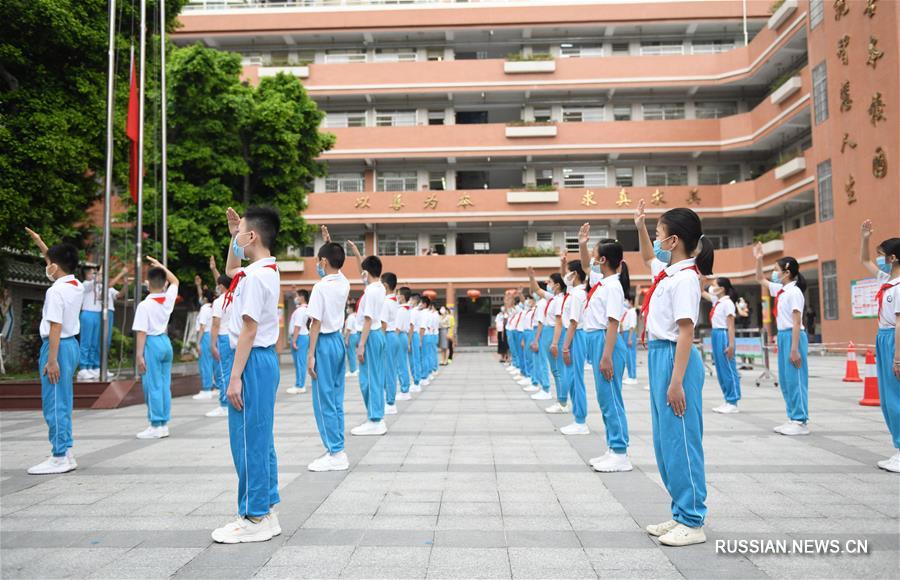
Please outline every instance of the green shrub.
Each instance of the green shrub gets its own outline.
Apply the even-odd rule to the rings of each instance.
[[[524,55],[520,53],[509,53],[506,57],[507,61],[521,62],[530,61],[543,61],[554,60],[553,56],[548,53],[534,53],[529,56]]]
[[[765,243],[770,241],[782,239],[783,235],[781,231],[775,230],[769,230],[769,231],[758,234],[754,236],[753,241],[758,242]]]
[[[509,251],[508,256],[512,258],[535,257],[552,257],[557,255],[554,249],[543,248],[525,247],[524,248],[514,249]]]

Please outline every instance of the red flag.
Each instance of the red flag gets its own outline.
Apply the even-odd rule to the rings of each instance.
[[[130,155],[129,189],[133,201],[137,204],[138,192],[138,180],[139,150],[138,146],[139,132],[139,110],[137,80],[133,51],[131,57],[131,78],[129,94],[128,109],[126,121],[126,135],[131,142]]]

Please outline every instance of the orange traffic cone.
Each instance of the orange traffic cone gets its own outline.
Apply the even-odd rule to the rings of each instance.
[[[859,374],[855,347],[852,341],[848,345],[845,374],[842,382],[862,382],[862,379]]]
[[[880,402],[876,363],[874,353],[868,349],[866,353],[865,366],[866,375],[864,383],[864,395],[859,404],[865,406],[880,406]]]

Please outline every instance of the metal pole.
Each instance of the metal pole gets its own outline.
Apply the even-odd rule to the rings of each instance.
[[[162,263],[167,266],[168,245],[167,222],[167,105],[166,78],[166,35],[165,0],[160,0],[160,48],[161,85],[160,89],[161,117],[161,184],[162,206]]]
[[[747,46],[749,42],[748,38],[747,17],[747,0],[743,0],[742,5],[743,34],[744,38],[744,46]]]
[[[144,160],[143,152],[144,138],[144,108],[145,86],[146,42],[146,0],[140,0],[140,60],[139,83],[139,120],[138,143],[138,182],[136,235],[135,306],[141,301],[141,294],[142,284],[138,281],[142,274],[143,206],[143,182]],[[138,373],[137,364],[137,357],[135,353],[134,366],[135,377]]]
[[[110,258],[111,194],[113,175],[114,145],[114,91],[115,69],[115,16],[116,4],[115,0],[109,0],[109,28],[107,106],[106,161],[103,215],[103,248],[102,303],[101,326],[100,359],[100,381],[107,381],[108,369],[109,313],[109,266]]]

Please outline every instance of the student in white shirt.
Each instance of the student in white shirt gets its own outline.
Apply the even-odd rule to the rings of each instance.
[[[532,295],[536,299],[532,325],[532,337],[529,347],[534,354],[534,366],[533,377],[534,385],[526,387],[526,392],[532,392],[531,399],[536,400],[552,400],[550,393],[550,373],[548,360],[552,331],[546,326],[546,318],[553,296],[553,292],[547,289],[553,287],[550,281],[537,282],[534,277],[533,270],[529,268],[529,277]]]
[[[97,278],[102,276],[102,271],[93,267],[85,268],[83,285],[84,289],[81,309],[79,342],[80,346],[80,369],[77,375],[78,381],[87,381],[100,380],[100,354],[103,299],[102,300],[101,281]],[[120,273],[109,281],[108,298],[107,335],[106,339],[107,353],[111,342],[115,305],[115,301],[119,293],[114,286],[121,282],[127,274],[127,269],[123,269]]]
[[[396,292],[397,276],[391,272],[386,272],[381,275],[381,281],[385,288],[386,294],[381,314],[381,325],[385,336],[384,367],[383,377],[385,404],[384,415],[391,415],[398,414],[396,405],[398,377],[396,370],[400,365],[401,359],[401,350],[405,348],[406,340],[398,335],[397,329],[398,316],[400,308]]]
[[[79,313],[83,297],[83,286],[73,275],[78,265],[78,250],[70,244],[57,244],[48,248],[37,233],[26,228],[46,261],[45,275],[53,283],[46,292],[39,329],[42,342],[38,364],[40,374],[43,416],[47,425],[52,452],[47,460],[28,469],[28,474],[41,475],[66,473],[77,468],[77,463],[71,449],[73,445],[72,426],[73,380],[79,359],[79,345],[76,336],[80,329]]]
[[[427,313],[427,322],[426,339],[427,351],[426,358],[428,365],[428,379],[429,383],[434,380],[439,367],[438,362],[438,341],[440,320],[440,316],[437,311],[434,301],[431,301]]]
[[[623,384],[633,385],[637,384],[636,375],[637,332],[637,310],[633,305],[631,301],[626,298],[625,305],[626,309],[620,325],[620,333],[626,345],[626,376],[623,380]]]
[[[226,214],[231,240],[225,274],[233,278],[232,289],[225,295],[224,308],[231,311],[228,329],[230,342],[235,352],[227,393],[229,404],[229,434],[232,456],[238,478],[237,499],[239,517],[234,521],[212,532],[212,539],[219,543],[234,543],[266,541],[282,532],[274,508],[280,501],[278,489],[278,469],[273,437],[275,401],[280,378],[279,362],[275,347],[279,334],[280,275],[272,252],[280,229],[280,217],[275,209],[264,207],[249,207],[242,219],[231,207]],[[251,261],[247,267],[240,267],[244,259]]]
[[[396,396],[396,400],[410,400],[410,363],[411,337],[410,323],[411,313],[409,302],[412,293],[409,287],[404,286],[397,289],[396,294],[398,301],[398,309],[395,323],[397,339],[399,344],[399,357],[396,363],[396,375],[401,390]]]
[[[716,277],[706,292],[702,293],[703,298],[711,302],[710,321],[712,329],[711,334],[711,348],[719,384],[725,400],[724,404],[713,409],[714,413],[733,414],[739,412],[737,404],[741,397],[740,377],[738,373],[736,362],[735,322],[737,293],[728,277]]]
[[[534,319],[536,315],[536,303],[533,295],[525,296],[525,301],[524,313],[519,322],[519,327],[521,332],[523,347],[523,353],[525,364],[524,375],[518,382],[525,392],[532,393],[536,392],[540,390],[537,384],[536,373],[536,352],[532,348],[535,332],[534,323]]]
[[[505,329],[506,313],[505,304],[494,317],[494,325],[496,330],[497,342],[497,353],[499,356],[499,362],[503,364],[508,364],[508,357],[509,351]]]
[[[419,387],[424,387],[430,385],[430,377],[429,354],[430,351],[428,334],[429,326],[429,312],[431,304],[431,299],[427,296],[420,296],[419,308],[415,314],[415,331],[418,337],[420,357],[419,358],[419,379],[418,383]]]
[[[891,436],[895,452],[890,458],[877,462],[878,467],[890,472],[900,473],[900,338],[898,334],[900,327],[900,264],[900,237],[887,238],[877,246],[877,257],[874,263],[868,259],[868,245],[873,229],[871,220],[866,220],[862,227],[862,241],[861,260],[868,271],[878,278],[882,283],[876,296],[878,307],[878,331],[876,337],[876,366],[878,381],[880,405]]]
[[[198,364],[202,390],[191,398],[197,400],[207,400],[215,398],[216,394],[213,389],[215,384],[214,360],[211,353],[211,340],[212,304],[214,297],[212,291],[207,289],[201,291],[201,306],[196,321],[196,331],[199,337],[198,345],[199,349]]]
[[[295,308],[289,321],[290,343],[295,369],[295,385],[286,389],[288,394],[299,394],[306,393],[306,381],[307,375],[306,364],[308,355],[309,339],[308,320],[309,322],[308,307],[309,292],[305,290],[298,290],[294,299]]]
[[[384,415],[385,406],[384,389],[385,359],[385,336],[381,323],[381,315],[386,294],[385,288],[380,279],[382,271],[382,261],[376,256],[368,256],[364,260],[355,245],[349,242],[358,263],[361,276],[365,290],[357,303],[357,327],[361,331],[356,353],[359,364],[359,376],[360,388],[367,411],[367,421],[352,429],[350,434],[358,436],[383,436],[387,431]]]
[[[326,452],[307,466],[311,472],[348,470],[349,465],[344,442],[344,414],[345,368],[346,347],[340,331],[344,322],[344,310],[350,290],[350,283],[341,271],[345,260],[345,253],[341,244],[332,242],[323,225],[323,238],[327,241],[319,249],[317,255],[317,271],[321,278],[313,287],[308,312],[311,323],[307,368],[312,380],[313,409],[319,434]]]
[[[568,389],[567,380],[564,372],[565,366],[561,357],[565,335],[563,329],[562,316],[563,306],[568,297],[568,288],[561,273],[555,272],[550,275],[550,281],[554,294],[545,313],[545,327],[543,332],[547,334],[549,367],[556,387],[556,402],[549,407],[545,408],[545,412],[552,414],[566,414],[572,411],[568,401]]]
[[[422,314],[423,301],[428,299],[417,294],[411,294],[409,301],[410,311],[410,371],[413,383],[410,389],[411,394],[421,392],[423,358],[422,351],[422,339],[420,331],[420,325]]]
[[[354,376],[358,375],[358,362],[356,356],[356,350],[358,346],[360,334],[357,328],[357,319],[355,311],[356,304],[346,306],[346,317],[343,334],[347,353],[347,367],[346,376]]]
[[[562,270],[566,272],[564,281],[569,291],[568,296],[564,301],[562,316],[562,327],[564,331],[563,347],[561,353],[563,361],[564,374],[571,403],[574,422],[559,429],[561,433],[567,435],[586,435],[591,432],[586,424],[587,409],[586,388],[584,377],[584,368],[588,355],[588,348],[583,328],[583,317],[586,301],[586,293],[585,286],[587,278],[580,260],[567,261],[564,254],[561,260]]]
[[[629,440],[627,419],[622,392],[622,378],[626,365],[627,356],[625,343],[619,333],[619,325],[625,313],[625,298],[630,289],[629,266],[623,261],[624,247],[616,239],[600,239],[591,251],[587,248],[590,237],[590,225],[586,222],[579,231],[579,246],[582,263],[590,262],[589,283],[590,289],[586,297],[584,324],[589,355],[594,377],[596,395],[602,414],[606,435],[607,453],[589,460],[591,467],[597,472],[626,472],[634,469],[627,455]]]
[[[682,546],[706,542],[703,526],[707,512],[704,456],[702,442],[702,389],[705,377],[704,366],[698,350],[693,347],[694,329],[699,315],[700,285],[698,274],[711,275],[714,257],[712,242],[703,236],[700,218],[689,208],[676,208],[663,213],[657,221],[655,242],[651,245],[645,222],[644,200],[640,200],[635,216],[642,256],[651,268],[653,282],[645,298],[642,310],[648,341],[648,359],[654,450],[662,481],[671,498],[672,520],[646,527],[647,531],[665,545]]]
[[[217,296],[212,305],[210,332],[210,348],[212,357],[214,361],[214,372],[219,402],[218,406],[206,414],[207,417],[228,417],[227,387],[230,379],[234,356],[234,352],[231,347],[228,332],[230,320],[230,311],[224,308],[225,297],[233,281],[226,275],[218,273],[216,290]]]
[[[809,415],[808,400],[808,336],[803,327],[802,320],[805,304],[806,281],[799,271],[799,265],[796,259],[789,256],[783,257],[776,261],[771,281],[765,279],[763,272],[763,252],[761,243],[757,243],[753,250],[757,262],[756,278],[762,287],[766,289],[773,298],[773,312],[777,328],[778,364],[779,383],[785,403],[789,422],[774,428],[775,432],[786,436],[809,435],[809,429],[807,424]]]

